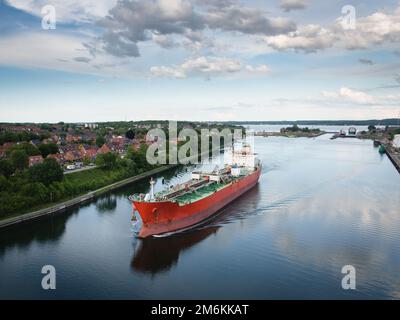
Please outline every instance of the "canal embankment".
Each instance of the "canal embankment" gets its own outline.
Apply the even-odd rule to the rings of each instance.
[[[45,216],[62,212],[70,208],[83,204],[92,200],[106,193],[117,189],[130,184],[141,180],[148,177],[158,174],[176,167],[179,165],[167,165],[143,173],[114,183],[101,188],[94,191],[89,192],[85,194],[70,200],[59,203],[50,207],[41,209],[36,211],[0,220],[0,228],[11,226],[16,224],[40,218]]]
[[[394,148],[389,140],[385,139],[374,139],[374,145],[377,146],[382,146],[384,147],[384,151],[399,173],[400,173],[400,150]]]
[[[396,151],[393,147],[389,146],[385,146],[385,151],[388,157],[391,161],[399,173],[400,173],[400,152]]]

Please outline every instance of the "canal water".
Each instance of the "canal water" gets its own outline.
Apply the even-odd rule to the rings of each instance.
[[[132,208],[127,196],[135,192],[148,192],[148,181],[131,185],[88,204],[65,213],[0,231],[0,298],[101,299],[363,299],[400,299],[400,176],[386,156],[380,154],[371,141],[352,139],[331,140],[326,135],[315,139],[262,138],[256,136],[256,147],[264,167],[258,186],[235,201],[205,227],[167,237],[140,240],[133,237],[130,224]],[[187,178],[194,167],[176,169],[158,176],[156,187],[161,189],[163,177],[166,184],[178,182]],[[53,265],[56,269],[56,290],[46,291],[41,288],[41,270],[44,265]],[[341,271],[346,264],[356,268],[356,290],[343,290],[341,284],[344,275]]]

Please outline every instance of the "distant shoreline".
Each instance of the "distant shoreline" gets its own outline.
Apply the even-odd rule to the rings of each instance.
[[[306,125],[337,126],[367,126],[371,125],[380,126],[395,126],[400,125],[400,119],[385,119],[381,120],[308,120],[286,121],[234,121],[226,122],[227,124],[238,125],[291,125],[295,124],[300,125]]]
[[[345,126],[349,125],[364,126],[373,125],[377,126],[396,125],[400,125],[400,118],[387,118],[385,119],[355,120],[292,120],[270,121],[267,120],[263,121],[253,120],[255,121],[226,121],[204,120],[201,121],[197,120],[180,120],[177,122],[210,123],[221,123],[237,125],[245,124],[246,125],[290,125],[294,124],[303,125],[328,125]],[[104,122],[100,121],[95,123],[99,124],[124,123],[148,124],[155,123],[159,123],[161,122],[166,123],[169,121],[176,121],[174,120],[139,120],[137,121],[110,121]],[[17,125],[38,124],[49,124],[49,122],[0,122],[0,125],[4,124],[8,125],[13,124]],[[78,121],[74,122],[64,122],[70,124],[77,124],[88,123],[83,121]]]

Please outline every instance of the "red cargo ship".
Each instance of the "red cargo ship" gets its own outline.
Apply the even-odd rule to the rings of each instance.
[[[193,172],[191,180],[185,183],[171,188],[167,191],[154,195],[154,180],[151,181],[151,193],[146,195],[134,195],[129,198],[133,202],[134,209],[139,213],[140,227],[137,231],[139,238],[144,238],[155,235],[159,235],[189,228],[194,226],[200,224],[217,213],[221,209],[250,189],[254,187],[258,182],[261,172],[261,164],[251,150],[249,146],[244,146],[240,151],[232,150],[230,164],[221,170],[215,170],[211,173]]]

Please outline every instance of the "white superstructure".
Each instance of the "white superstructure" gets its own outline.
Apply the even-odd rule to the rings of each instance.
[[[249,168],[253,169],[258,166],[259,162],[255,153],[254,154],[250,145],[245,144],[240,147],[236,147],[232,148],[225,153],[225,163],[229,165],[234,166]]]

